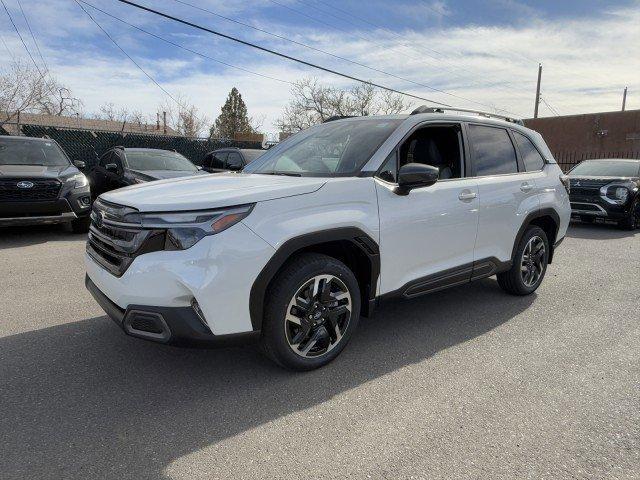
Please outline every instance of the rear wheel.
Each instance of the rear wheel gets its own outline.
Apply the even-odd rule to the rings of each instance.
[[[518,295],[528,295],[534,292],[540,285],[545,275],[549,256],[549,245],[547,235],[540,227],[534,226],[529,226],[525,232],[519,243],[514,256],[513,264],[510,270],[497,275],[498,282],[502,289],[511,294]]]
[[[269,288],[262,329],[261,343],[266,354],[281,366],[296,370],[310,370],[323,366],[335,358],[346,345],[357,325],[360,311],[360,293],[357,281],[350,269],[341,262],[329,256],[311,253],[300,255],[288,264],[276,277]]]

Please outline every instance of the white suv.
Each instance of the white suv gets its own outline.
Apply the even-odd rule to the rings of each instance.
[[[423,107],[408,115],[336,119],[302,131],[270,150],[239,173],[226,173],[142,184],[105,193],[94,204],[86,257],[86,286],[109,315],[131,336],[173,344],[213,343],[220,339],[258,337],[268,356],[283,366],[301,370],[317,368],[335,358],[353,335],[361,315],[370,316],[379,300],[389,297],[412,297],[497,274],[499,286],[511,294],[526,295],[536,291],[570,222],[570,207],[565,178],[540,135],[508,119],[490,118],[486,115],[450,113]]]

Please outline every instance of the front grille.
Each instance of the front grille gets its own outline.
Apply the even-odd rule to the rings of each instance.
[[[7,179],[0,179],[0,201],[13,202],[45,201],[57,199],[62,186],[61,181],[54,179],[43,179],[17,178]],[[22,188],[18,186],[22,184]]]
[[[91,224],[87,244],[87,252],[102,266],[114,275],[119,277],[126,271],[136,257],[142,254],[165,249],[165,230],[144,229],[139,225],[124,222],[126,214],[137,213],[134,209],[97,200],[94,204],[91,215]]]
[[[593,179],[570,179],[570,184],[571,194],[573,195],[591,197],[600,195],[600,191],[601,187],[611,182],[611,180]]]

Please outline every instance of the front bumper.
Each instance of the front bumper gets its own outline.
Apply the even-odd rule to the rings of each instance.
[[[627,201],[627,203],[622,205],[610,203],[606,201],[599,196],[581,196],[571,195],[570,199],[572,216],[589,216],[599,218],[618,220],[624,218],[629,215],[630,209],[631,201]]]
[[[80,218],[88,216],[90,212],[90,200],[89,188],[88,187],[69,192],[62,197],[55,199],[44,201],[10,201],[0,203],[0,226],[16,226],[65,223]],[[88,199],[89,203],[83,203]]]
[[[255,331],[237,334],[219,335],[214,335],[209,328],[192,307],[163,307],[143,305],[130,305],[124,310],[111,301],[91,280],[87,274],[85,280],[85,285],[94,298],[112,320],[128,335],[156,342],[181,346],[228,346],[236,344],[242,344],[258,340],[259,333]]]

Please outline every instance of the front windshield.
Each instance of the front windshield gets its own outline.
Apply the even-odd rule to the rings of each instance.
[[[47,166],[66,166],[70,163],[63,151],[55,142],[47,141],[21,140],[13,138],[7,139],[0,138],[0,165],[24,165]]]
[[[624,177],[637,177],[640,173],[640,162],[630,162],[611,160],[600,160],[596,161],[585,161],[581,163],[569,172],[572,175],[597,176]]]
[[[302,176],[346,176],[358,173],[373,154],[400,124],[404,119],[363,118],[355,120],[330,122],[310,128],[297,134],[281,144],[268,151],[257,160],[245,167],[244,173],[275,174]]]
[[[187,171],[194,172],[198,169],[188,159],[178,153],[166,151],[126,151],[126,160],[130,169],[141,171],[166,170],[171,171]]]

